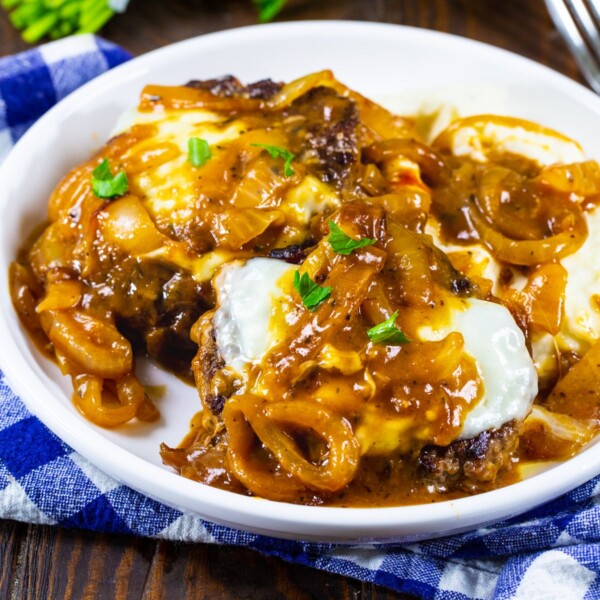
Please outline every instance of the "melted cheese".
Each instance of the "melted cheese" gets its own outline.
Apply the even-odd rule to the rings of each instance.
[[[203,212],[198,207],[199,194],[197,180],[202,174],[191,168],[187,159],[189,138],[196,137],[206,140],[211,148],[213,159],[217,159],[225,147],[249,129],[243,118],[231,119],[203,109],[190,109],[182,111],[160,109],[153,112],[129,111],[120,118],[114,131],[115,136],[137,125],[153,125],[157,130],[149,138],[141,141],[128,150],[126,158],[152,154],[158,148],[170,148],[168,158],[159,164],[129,173],[130,186],[140,198],[155,223],[166,228],[175,227],[184,228]],[[304,176],[299,184],[290,188],[275,208],[285,216],[286,226],[282,232],[278,245],[300,244],[305,241],[309,223],[314,215],[335,210],[342,201],[332,187],[311,176]],[[174,246],[164,246],[153,251],[149,256],[169,262],[192,273],[193,277],[200,282],[209,281],[221,265],[231,259],[232,253],[220,248],[199,257]],[[212,224],[212,231],[216,230],[220,225]]]
[[[299,185],[290,191],[284,201],[284,205],[288,210],[287,212],[295,215],[295,219],[299,224],[307,225],[312,217],[317,214],[334,210],[340,206],[341,200],[338,195],[334,193],[330,187],[314,177],[310,176],[306,176]]]
[[[574,351],[582,356],[600,336],[600,271],[591,269],[589,265],[594,265],[600,250],[600,208],[584,214],[588,228],[588,236],[582,247],[575,253],[562,259],[561,263],[567,271],[564,312],[561,332],[554,338],[559,349],[565,351]],[[439,224],[431,217],[425,230],[434,240],[434,244],[452,257],[453,253],[468,255],[469,261],[468,275],[488,279],[492,284],[491,292],[497,296],[502,297],[503,293],[500,283],[500,274],[503,267],[482,244],[461,245],[441,241]],[[536,361],[548,368],[555,366],[555,345],[543,335],[539,335],[540,342],[536,336],[537,354]],[[527,282],[527,277],[513,268],[510,289],[521,290]]]
[[[218,297],[218,307],[213,318],[213,322],[217,345],[222,358],[226,364],[242,374],[248,365],[259,363],[270,347],[279,341],[283,337],[277,334],[282,329],[275,324],[274,308],[284,294],[285,275],[294,271],[296,267],[282,261],[268,258],[255,258],[243,263],[238,261],[225,266],[215,279],[215,287]]]
[[[600,250],[600,209],[584,213],[588,228],[588,238],[580,250],[560,261],[568,273],[562,331],[554,338],[540,333],[533,336],[533,348],[540,377],[544,377],[554,371],[556,366],[556,349],[584,354],[600,336],[600,305],[597,300],[600,296],[600,271],[589,270]],[[482,163],[487,161],[485,149],[493,148],[500,153],[509,153],[529,159],[541,166],[579,162],[586,160],[583,151],[577,143],[562,136],[526,130],[521,127],[510,127],[489,123],[482,132],[466,127],[458,131],[453,140],[453,152],[458,156],[467,156]],[[467,275],[484,278],[492,282],[491,292],[501,298],[500,274],[503,267],[482,244],[460,245],[442,242],[440,235],[440,225],[431,215],[425,231],[433,237],[435,245],[450,255],[454,253],[468,255],[469,269]],[[517,269],[512,269],[511,289],[521,290],[528,281]],[[466,116],[475,112],[455,110],[455,117]]]
[[[465,310],[455,311],[449,324],[430,338],[459,330],[465,339],[465,349],[477,362],[486,390],[483,400],[469,413],[460,437],[470,437],[515,418],[520,419],[527,415],[537,388],[533,364],[525,348],[522,335],[507,311],[500,306],[473,300]],[[281,322],[274,317],[274,306],[285,294],[281,281],[296,268],[280,261],[258,258],[246,262],[225,264],[215,282],[219,303],[214,319],[218,347],[226,363],[240,373],[250,365],[259,364],[265,353],[283,336]],[[222,117],[204,110],[180,111],[130,114],[119,123],[119,130],[138,124],[154,124],[158,129],[150,144],[172,143],[179,148],[179,155],[157,167],[154,174],[143,172],[133,176],[134,183],[143,194],[145,204],[154,219],[185,222],[193,211],[196,192],[186,160],[188,138],[195,137],[206,139],[212,147],[232,141],[246,129],[241,119],[222,124]],[[600,335],[600,314],[595,297],[600,294],[600,275],[590,275],[588,266],[600,249],[600,211],[587,215],[590,234],[585,244],[578,253],[563,260],[568,276],[563,330],[556,339],[560,348],[583,353]],[[542,165],[584,160],[579,145],[566,139],[490,122],[482,132],[466,127],[458,131],[453,140],[453,153],[482,161],[486,160],[485,148],[494,147],[498,151],[524,156]],[[286,194],[281,207],[292,224],[305,227],[315,214],[337,208],[341,200],[330,187],[311,177],[306,177]],[[436,245],[446,252],[468,253],[475,274],[494,282],[493,292],[497,294],[501,266],[482,245],[458,246],[441,243],[439,225],[431,218],[426,231],[434,237]],[[198,281],[208,281],[219,268],[231,258],[230,253],[219,249],[198,258],[189,256],[177,249],[163,247],[152,253],[191,271]],[[554,340],[544,338],[534,343],[536,364],[542,374],[555,365]],[[526,283],[526,277],[516,275],[510,285],[518,290]],[[418,165],[405,158],[402,168],[419,174]],[[462,110],[449,111],[457,118]],[[139,152],[141,147],[134,147],[132,153]]]
[[[469,412],[460,435],[461,439],[472,437],[488,429],[496,428],[513,419],[525,419],[537,392],[537,377],[533,362],[526,349],[524,337],[506,308],[496,304],[479,300],[471,299],[455,303],[457,307],[449,310],[447,323],[436,328],[422,327],[420,333],[423,340],[439,340],[452,331],[458,331],[463,335],[465,352],[474,359],[486,390],[479,403]],[[245,263],[237,262],[226,265],[214,281],[218,296],[218,307],[213,318],[217,346],[226,364],[241,374],[252,365],[258,365],[268,350],[285,337],[286,324],[281,319],[281,303],[285,303],[291,289],[291,275],[297,267],[274,259],[254,258]],[[362,446],[371,452],[398,445],[401,441],[399,433],[409,426],[408,422],[398,423],[396,419],[371,424],[367,413],[362,420],[362,432],[356,431]],[[379,431],[377,448],[372,449],[365,429]],[[360,358],[352,355],[352,372],[360,368]],[[323,359],[332,354],[330,349],[325,348]]]
[[[468,157],[480,162],[486,162],[487,149],[491,147],[501,154],[510,154],[527,157],[542,167],[556,163],[566,163],[579,162],[584,160],[583,152],[578,144],[569,139],[538,132],[530,131],[522,127],[511,127],[493,123],[487,123],[481,132],[473,127],[464,127],[458,130],[453,137],[451,150],[455,156]]]
[[[600,252],[600,210],[585,214],[589,232],[587,240],[579,250],[561,261],[567,272],[567,282],[561,331],[556,337],[536,331],[532,343],[536,363],[540,377],[551,376],[556,368],[556,349],[575,352],[580,355],[584,354],[600,336],[600,272],[590,269]],[[434,239],[436,245],[450,255],[454,252],[461,254],[468,253],[470,267],[467,274],[488,279],[492,284],[491,292],[502,298],[503,293],[499,283],[502,266],[484,247],[478,244],[463,246],[442,243],[439,238],[439,225],[430,222],[427,227],[427,231]],[[527,278],[513,268],[510,289],[521,290],[527,282]]]
[[[565,296],[565,314],[562,329],[556,339],[560,348],[564,350],[570,349],[580,354],[585,353],[600,336],[600,305],[598,301],[600,297],[600,270],[589,268],[597,263],[597,258],[600,254],[600,210],[596,209],[586,215],[588,227],[588,237],[583,245],[576,253],[565,258],[561,261],[568,273],[567,285]]]
[[[467,299],[461,307],[450,309],[450,317],[447,324],[434,330],[430,328],[421,328],[420,333],[424,340],[441,340],[453,330],[462,334],[464,341],[464,352],[474,359],[484,385],[484,395],[476,406],[472,408],[465,419],[459,439],[471,438],[486,430],[499,427],[503,424],[514,419],[520,420],[526,417],[529,412],[538,390],[536,369],[526,347],[524,336],[507,309],[501,305],[476,299]]]
[[[172,143],[179,148],[179,155],[153,169],[147,169],[131,177],[134,184],[142,193],[146,207],[157,221],[183,223],[192,217],[195,211],[195,201],[197,197],[196,175],[190,171],[187,159],[189,138],[196,137],[206,140],[214,152],[218,152],[218,145],[234,140],[247,128],[242,119],[236,119],[226,125],[223,124],[223,117],[205,110],[188,110],[184,111],[159,111],[155,113],[136,112],[130,125],[153,124],[157,129],[156,134],[131,148],[130,155],[137,155],[146,147],[150,148]]]

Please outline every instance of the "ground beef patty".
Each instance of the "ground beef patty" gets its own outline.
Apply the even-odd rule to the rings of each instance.
[[[187,87],[209,91],[214,95],[222,97],[232,97],[236,96],[254,99],[261,99],[268,100],[281,90],[283,84],[267,79],[262,80],[246,85],[242,84],[239,79],[231,75],[227,75],[222,77],[208,80],[192,80],[185,84]]]
[[[518,445],[519,424],[513,420],[496,429],[485,431],[473,438],[464,440],[458,440],[445,447],[432,445],[424,447],[419,456],[418,462],[420,471],[425,482],[435,486],[436,490],[441,492],[456,488],[468,490],[486,483],[493,483],[500,469],[508,465]]]

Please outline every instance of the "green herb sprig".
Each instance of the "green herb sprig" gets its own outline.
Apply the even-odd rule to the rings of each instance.
[[[323,287],[314,282],[306,272],[300,275],[299,271],[295,271],[293,284],[295,289],[301,297],[304,306],[313,313],[331,294],[332,287]]]
[[[398,316],[398,311],[395,311],[391,317],[385,321],[376,325],[367,331],[368,338],[374,343],[389,345],[397,345],[411,342],[410,339],[394,324]]]
[[[98,198],[109,199],[114,198],[122,195],[126,193],[128,189],[128,180],[125,172],[121,171],[114,176],[112,172],[108,160],[104,159],[97,168],[93,171],[92,178],[92,191]]]
[[[202,167],[212,156],[211,150],[207,141],[201,138],[193,137],[188,140],[188,161],[195,167]]]
[[[259,143],[254,143],[250,146],[259,147],[265,149],[270,155],[273,159],[281,158],[285,160],[284,167],[284,175],[287,177],[294,175],[295,171],[291,168],[291,163],[295,156],[292,152],[282,147]]]
[[[354,250],[375,244],[377,240],[369,238],[363,238],[356,240],[347,235],[334,221],[329,220],[330,235],[328,237],[328,241],[334,251],[339,254],[346,255],[351,254]]]

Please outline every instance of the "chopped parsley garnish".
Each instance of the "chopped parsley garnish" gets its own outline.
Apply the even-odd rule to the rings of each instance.
[[[277,158],[281,158],[285,160],[284,169],[284,175],[287,177],[294,175],[295,171],[292,169],[291,164],[292,161],[296,156],[288,150],[282,147],[259,143],[250,144],[256,147],[260,147],[268,151],[271,157],[275,159]]]
[[[348,255],[355,250],[361,248],[374,244],[377,240],[368,238],[364,238],[356,240],[347,235],[336,223],[331,220],[328,221],[330,233],[328,240],[332,248],[337,254]]]
[[[107,159],[104,159],[97,168],[93,171],[92,178],[92,191],[97,197],[104,198],[113,198],[125,194],[128,189],[128,181],[126,173],[122,171],[113,176]]]
[[[299,271],[295,271],[294,276],[294,287],[300,296],[305,307],[312,312],[316,310],[320,304],[326,300],[330,296],[332,288],[330,287],[323,287],[314,282],[306,272],[300,275]]]
[[[212,155],[209,144],[206,140],[195,137],[191,137],[188,142],[188,161],[195,167],[201,167],[210,159]]]
[[[373,343],[389,345],[397,345],[410,342],[410,341],[403,332],[396,327],[395,322],[398,315],[398,311],[395,311],[391,317],[385,321],[376,325],[367,331],[368,336]]]

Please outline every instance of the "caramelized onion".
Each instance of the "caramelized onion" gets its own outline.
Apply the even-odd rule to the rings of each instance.
[[[268,499],[284,501],[297,499],[307,489],[301,483],[288,472],[273,464],[273,459],[269,459],[264,451],[257,447],[257,440],[255,432],[249,422],[251,418],[255,424],[266,420],[263,407],[265,400],[252,396],[234,396],[227,402],[223,411],[223,418],[228,434],[227,462],[230,469],[238,480],[251,491],[257,495]]]
[[[246,172],[236,189],[232,199],[232,204],[238,208],[243,209],[259,208],[263,209],[268,208],[276,208],[279,204],[279,198],[278,191],[284,186],[289,184],[289,178],[287,178],[281,173],[277,173],[272,167],[272,163],[264,159],[256,159]]]
[[[533,182],[508,169],[501,167],[492,167],[485,170],[481,176],[475,204],[497,231],[511,238],[519,240],[536,240],[547,237],[555,227],[566,228],[582,218],[581,207],[564,196],[549,193],[542,188],[536,188]]]
[[[370,369],[381,379],[385,381],[402,380],[400,373],[404,373],[407,379],[417,382],[430,383],[439,382],[450,376],[459,366],[463,358],[463,347],[464,343],[462,335],[457,332],[452,332],[440,341],[424,342],[415,342],[400,346],[379,346],[369,362]]]
[[[133,356],[130,342],[120,334],[112,323],[93,316],[82,311],[74,309],[61,311],[46,311],[42,322],[49,338],[56,348],[74,365],[82,372],[101,378],[117,379],[131,372],[133,365]]]
[[[230,438],[228,456],[236,474],[248,488],[264,497],[278,499],[283,495],[287,497],[292,489],[297,494],[303,485],[316,491],[333,492],[343,488],[352,478],[358,466],[360,448],[350,426],[346,421],[315,402],[301,401],[266,403],[263,399],[252,396],[236,396],[229,400],[223,414]],[[325,458],[321,464],[315,464],[306,458],[282,425],[292,428],[296,431],[312,431],[322,438],[327,448]],[[281,468],[276,477],[272,477],[273,468],[269,470],[265,480],[265,466],[260,464],[258,459],[248,461],[248,447],[244,453],[242,446],[252,445],[252,430],[277,461]],[[232,449],[232,435],[238,437],[241,432],[241,439],[234,440]],[[293,483],[289,475],[302,484]]]
[[[177,110],[204,109],[228,113],[230,112],[259,110],[262,106],[263,102],[257,99],[252,99],[239,96],[232,97],[213,95],[210,91],[183,86],[170,86],[148,85],[143,89],[139,109],[143,112],[151,112],[164,109]]]
[[[417,164],[428,182],[434,185],[441,185],[450,174],[443,158],[431,148],[413,139],[386,139],[370,146],[364,150],[364,154],[367,159],[384,166],[384,171],[387,165],[393,165],[400,157],[404,157]],[[393,180],[393,173],[386,173],[388,179]]]
[[[284,469],[291,473],[306,486],[317,491],[334,492],[341,489],[351,481],[357,469],[360,455],[360,446],[346,420],[314,402],[304,401],[270,403],[263,411],[271,423],[259,420],[256,424],[250,421],[261,440],[277,458]],[[298,430],[309,430],[314,432],[326,443],[327,451],[321,464],[316,465],[302,456],[295,442],[282,429],[272,424],[283,424]]]
[[[574,455],[578,451],[594,436],[594,427],[584,421],[560,413],[552,412],[541,406],[534,405],[530,414],[523,423],[519,445],[520,455],[527,460],[555,460]]]
[[[334,79],[333,74],[329,69],[313,73],[295,80],[283,86],[284,87],[267,102],[267,106],[273,110],[279,110],[289,105],[295,100],[305,94],[313,88],[320,86],[330,86]]]
[[[590,349],[570,370],[557,384],[546,401],[545,407],[554,412],[593,423],[596,427],[600,427],[600,339]]]
[[[580,211],[573,211],[571,221],[565,231],[540,240],[514,240],[497,231],[482,217],[473,210],[470,215],[472,222],[478,233],[482,242],[489,248],[496,259],[505,262],[517,265],[532,266],[552,261],[572,254],[582,246],[587,236],[587,227],[585,219]]]
[[[502,160],[520,152],[512,147],[516,143],[520,149],[523,144],[528,145],[535,150],[541,150],[542,154],[534,158],[536,162],[544,164],[548,161],[553,163],[557,161],[556,154],[561,153],[568,160],[578,160],[582,153],[581,147],[574,141],[558,132],[533,122],[511,117],[485,114],[467,117],[453,122],[449,127],[439,134],[432,144],[433,148],[439,151],[452,153],[457,156],[468,156],[483,163],[489,160]]]
[[[537,179],[540,183],[549,187],[558,192],[572,194],[582,198],[600,194],[600,167],[597,162],[592,160],[578,163],[563,165],[553,165],[542,170]]]
[[[255,239],[262,234],[270,227],[282,226],[285,222],[285,215],[279,210],[266,210],[247,208],[242,210],[233,208],[224,210],[214,216],[211,232],[220,247],[236,250]]]
[[[36,312],[42,312],[46,310],[58,310],[72,308],[78,305],[81,299],[83,291],[83,284],[79,281],[66,279],[54,282],[48,284],[44,298],[36,307]]]
[[[106,387],[106,381],[99,377],[88,375],[76,375],[73,379],[75,391],[73,398],[76,407],[91,421],[97,425],[109,428],[120,426],[135,418],[139,408],[145,400],[145,394],[143,388],[134,375],[130,374],[117,380],[113,391]]]
[[[557,335],[560,332],[564,310],[565,294],[568,273],[560,263],[549,263],[538,267],[531,275],[526,285],[519,294],[521,305],[525,310],[529,324],[533,325],[553,335]]]
[[[322,304],[316,312],[305,311],[290,330],[287,337],[270,351],[264,359],[263,384],[277,388],[286,385],[302,363],[314,359],[328,341],[332,339],[358,309],[366,295],[373,276],[384,267],[385,252],[372,246],[360,250],[347,257],[338,257],[324,285],[332,287],[331,298]]]
[[[51,345],[42,327],[36,308],[38,300],[37,296],[40,291],[35,280],[25,267],[17,263],[13,262],[10,266],[9,271],[9,288],[12,303],[21,321],[24,325],[38,347],[45,353],[51,353]]]
[[[377,139],[416,137],[417,133],[414,120],[410,118],[406,118],[392,113],[385,108],[346,86],[334,79],[330,85],[340,94],[349,98],[355,102],[359,108],[361,115],[361,119],[371,136]]]
[[[121,251],[137,256],[158,249],[168,239],[159,232],[146,210],[138,198],[132,195],[127,195],[108,204],[99,217],[99,228],[103,235],[106,242],[116,247]]]
[[[502,167],[491,167],[483,172],[480,178],[478,192],[476,198],[476,205],[497,230],[507,236],[519,239],[537,239],[544,236],[539,230],[535,216],[531,213],[538,207],[530,207],[537,200],[530,194],[519,194],[518,200],[516,191],[523,183],[519,175],[510,169]],[[510,211],[514,203],[518,205],[515,210]]]
[[[408,305],[429,304],[432,300],[434,295],[433,282],[431,270],[432,254],[428,244],[424,238],[402,226],[389,218],[388,225],[389,236],[386,247],[389,255],[389,264],[394,267],[394,285],[397,295]]]

